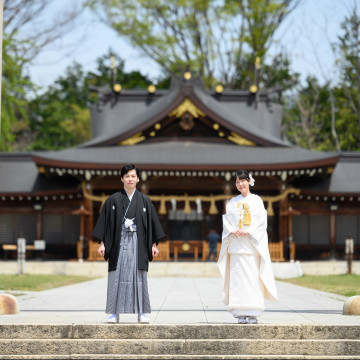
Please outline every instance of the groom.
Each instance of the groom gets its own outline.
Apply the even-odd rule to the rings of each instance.
[[[157,247],[159,241],[163,240],[166,236],[154,207],[149,198],[135,188],[139,180],[139,169],[132,164],[128,164],[121,169],[121,180],[124,185],[123,189],[109,197],[102,208],[99,218],[92,235],[100,240],[99,254],[108,260],[108,281],[106,311],[109,315],[107,322],[119,322],[119,314],[126,313],[138,313],[138,323],[149,323],[149,319],[145,314],[151,312],[148,290],[147,277],[149,262],[160,253]]]

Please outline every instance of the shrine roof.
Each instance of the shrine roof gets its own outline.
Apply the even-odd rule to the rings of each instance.
[[[339,160],[336,165],[331,176],[318,183],[313,183],[304,188],[311,192],[321,192],[328,193],[328,192],[336,194],[347,193],[359,194],[360,190],[359,183],[360,185],[360,153],[341,153],[339,156]]]
[[[74,178],[52,179],[51,180],[39,173],[37,166],[33,161],[31,153],[0,153],[0,194],[21,194],[34,195],[50,193],[58,193],[77,190],[78,184],[78,180]]]
[[[331,192],[339,193],[343,192],[347,193],[351,192],[352,193],[359,193],[360,189],[359,187],[360,181],[360,158],[358,163],[350,163],[345,161],[344,162],[342,158],[336,166],[332,175],[329,188]]]
[[[247,91],[231,90],[218,94],[205,90],[199,81],[181,81],[181,79],[174,79],[171,88],[166,91],[162,90],[155,94],[149,94],[145,91],[125,91],[117,96],[109,92],[103,92],[99,103],[91,107],[93,134],[93,139],[81,145],[80,147],[89,147],[114,145],[135,134],[145,130],[164,119],[186,99],[190,99],[193,104],[215,122],[251,141],[260,146],[290,146],[287,142],[280,139],[280,126],[282,110],[281,106],[272,103],[269,92],[265,89],[261,91],[255,96]]]
[[[244,166],[249,170],[256,169],[293,169],[302,167],[335,165],[338,159],[338,154],[312,151],[295,147],[263,147],[245,146],[188,141],[170,141],[157,143],[139,144],[132,146],[103,147],[91,148],[74,148],[61,151],[56,151],[39,154],[34,154],[34,160],[38,166],[71,167],[75,168],[92,169],[120,168],[125,164],[131,162],[144,169],[149,168],[157,169],[176,168],[190,169],[211,168],[232,169]]]

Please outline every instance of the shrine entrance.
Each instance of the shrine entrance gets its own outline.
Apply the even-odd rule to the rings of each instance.
[[[194,220],[182,219],[185,214],[181,214],[171,220],[168,220],[168,233],[170,244],[170,253],[174,260],[198,260],[199,254],[202,254],[202,241],[204,238],[202,229],[203,221],[197,218],[202,218],[202,215],[197,217],[195,213]]]
[[[222,216],[225,204],[232,196],[231,194],[189,195],[185,193],[182,195],[164,195],[150,194],[148,195],[157,210],[161,224],[166,234],[166,240],[158,244],[160,255],[153,260],[158,261],[206,261],[208,258],[208,244],[206,240],[206,236],[213,228],[220,236],[222,232]],[[284,261],[284,247],[286,254],[289,250],[285,242],[287,234],[278,235],[279,219],[279,207],[276,203],[287,198],[288,194],[293,193],[298,193],[299,191],[295,189],[286,189],[283,193],[273,196],[266,195],[262,197],[267,206],[266,206],[269,217],[268,225],[269,241],[269,247],[272,254],[272,259],[276,261]],[[103,192],[101,196],[88,193],[83,184],[83,194],[85,199],[91,201],[90,209],[92,209],[94,214],[98,214],[100,210],[100,206],[104,203],[107,197]],[[97,242],[89,240],[88,243],[88,260],[100,260],[97,251],[98,246]],[[96,222],[98,216],[94,216],[93,221]],[[98,205],[93,207],[92,202]]]

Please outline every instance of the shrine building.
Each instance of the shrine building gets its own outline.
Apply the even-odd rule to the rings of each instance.
[[[134,163],[140,170],[138,189],[147,194],[154,203],[168,239],[161,246],[162,260],[171,261],[176,260],[199,261],[207,259],[205,236],[212,227],[221,234],[225,202],[238,193],[235,187],[235,172],[240,169],[251,171],[256,182],[251,191],[263,198],[268,214],[268,235],[274,261],[296,260],[343,259],[345,239],[350,232],[354,238],[357,255],[360,248],[360,154],[343,152],[318,152],[297,147],[281,139],[280,134],[282,107],[273,102],[273,91],[264,89],[253,93],[245,90],[224,90],[220,84],[212,91],[206,90],[201,81],[193,77],[192,72],[186,72],[180,77],[173,77],[170,89],[159,90],[152,85],[146,90],[136,90],[96,88],[99,101],[91,106],[92,139],[76,147],[58,151],[36,151],[29,153],[0,153],[0,244],[3,258],[10,258],[19,237],[26,238],[30,256],[37,256],[44,260],[67,259],[99,260],[96,254],[98,245],[91,234],[101,207],[107,196],[121,189],[120,170],[125,164]],[[34,240],[42,240],[45,245],[41,252],[36,252]]]

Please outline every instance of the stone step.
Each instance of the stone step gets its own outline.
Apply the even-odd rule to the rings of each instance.
[[[360,325],[264,325],[212,324],[150,325],[128,324],[92,324],[80,325],[72,324],[66,325],[2,324],[0,328],[0,359],[85,359],[150,359],[247,359],[254,360],[279,359],[338,360],[347,359],[360,360]]]
[[[122,355],[114,354],[73,354],[69,355],[8,355],[0,356],[0,359],[7,360],[16,360],[20,359],[29,360],[94,360],[138,360],[142,359],[147,360],[206,360],[252,360],[356,360],[360,359],[360,356],[326,356],[304,355],[207,355],[203,356],[199,355],[128,355],[120,354]]]
[[[74,324],[65,325],[59,324],[55,325],[43,324],[0,324],[0,339],[194,339],[275,339],[279,340],[328,339],[341,339],[356,340],[360,339],[360,325],[273,325],[265,324],[249,325],[227,324],[176,324],[162,325],[116,324],[88,324],[84,325]]]
[[[204,340],[182,339],[121,339],[117,340],[99,339],[10,339],[1,339],[0,344],[0,357],[4,355],[51,355],[92,354],[97,355],[106,354],[127,355],[131,354],[140,356],[145,355],[190,355],[194,356],[223,355],[278,355],[343,356],[358,356],[360,352],[360,340],[347,340],[341,339],[323,340],[289,340],[237,339],[208,339]]]

